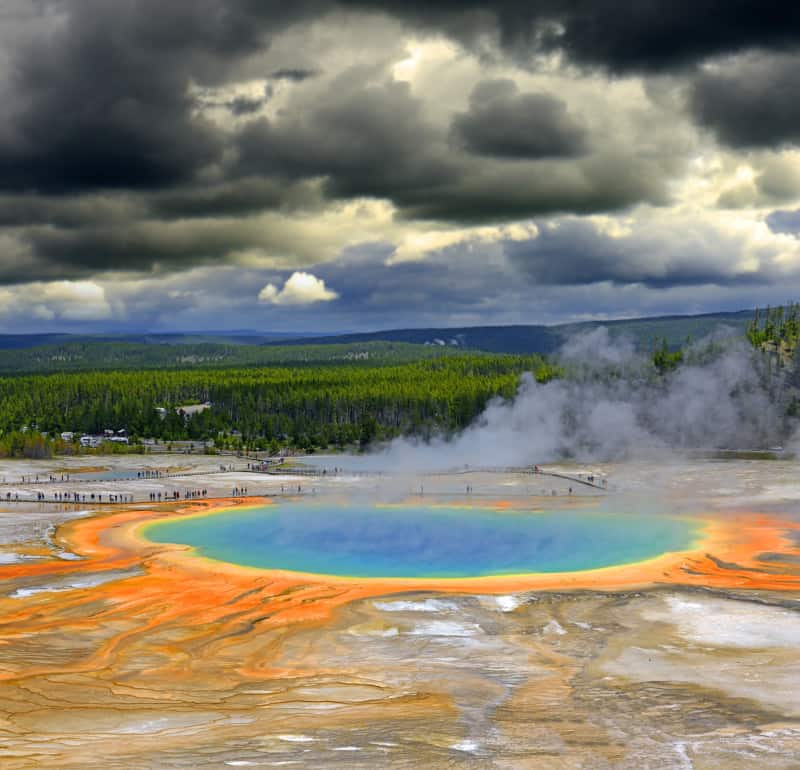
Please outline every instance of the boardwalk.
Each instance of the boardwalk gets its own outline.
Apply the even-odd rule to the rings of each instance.
[[[517,466],[473,467],[402,474],[395,474],[384,471],[368,470],[336,469],[336,470],[307,467],[300,468],[296,467],[276,466],[260,470],[254,470],[250,472],[268,475],[295,475],[311,477],[320,477],[342,475],[351,475],[360,477],[405,475],[410,476],[424,476],[457,475],[480,473],[501,474],[525,474],[558,478],[607,492],[607,484],[590,474],[585,475],[572,475],[540,469],[536,470],[534,466]]]
[[[573,475],[532,466],[465,467],[454,469],[419,473],[397,474],[380,471],[273,464],[264,468],[221,466],[206,470],[191,470],[148,476],[137,476],[135,470],[128,476],[109,479],[97,478],[41,479],[26,478],[24,482],[1,482],[0,503],[36,504],[58,506],[104,506],[137,503],[150,504],[180,500],[200,499],[188,493],[196,492],[189,482],[189,477],[204,477],[206,481],[198,482],[205,489],[212,487],[203,498],[238,496],[220,489],[222,477],[238,474],[272,479],[274,484],[283,479],[298,477],[321,480],[335,477],[416,479],[460,476],[474,474],[523,475],[533,478],[556,478],[573,485],[578,485],[602,492],[608,491],[607,482],[589,474]],[[294,493],[294,487],[290,484],[286,491],[269,488],[253,489],[251,494],[273,496],[313,495],[324,490],[311,486]],[[448,495],[460,494],[453,491],[436,491],[432,488],[426,493]],[[470,486],[470,494],[481,495],[481,490],[476,491]],[[161,491],[161,500],[149,497]],[[248,486],[245,481],[235,488]],[[417,489],[411,488],[410,493],[415,494]],[[36,499],[41,493],[45,497]],[[82,487],[86,492],[78,492]]]

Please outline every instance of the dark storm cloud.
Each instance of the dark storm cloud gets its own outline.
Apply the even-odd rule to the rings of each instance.
[[[556,17],[564,27],[564,32],[546,38],[549,44],[564,51],[577,62],[602,65],[613,71],[664,71],[690,65],[716,55],[759,47],[784,49],[800,43],[800,9],[795,5],[775,0],[704,0],[676,2],[672,0],[622,0],[579,0],[560,3]]]
[[[423,103],[413,95],[407,83],[393,81],[364,87],[358,71],[339,78],[324,92],[288,109],[282,118],[249,122],[238,139],[240,172],[294,179],[324,178],[326,194],[336,198],[370,196],[390,199],[406,217],[469,222],[498,221],[546,213],[610,211],[641,201],[665,203],[664,172],[652,159],[639,159],[611,153],[577,163],[556,158],[528,158],[511,165],[472,155],[448,146],[448,137],[426,120]],[[491,143],[496,154],[502,154],[499,133],[492,136],[481,111],[485,106],[492,110],[499,98],[501,109],[520,110],[512,131],[504,137],[506,154],[516,151],[561,153],[577,151],[582,135],[557,101],[536,96],[537,123],[546,128],[547,136],[531,137],[523,149],[527,101],[518,102],[507,86],[490,84],[478,89],[478,111],[467,119],[467,128],[477,139],[479,119],[483,128],[482,141]],[[481,93],[499,90],[497,98],[481,99]]]
[[[289,211],[304,210],[319,210],[323,204],[322,196],[317,186],[306,182],[288,183],[277,180],[251,177],[233,180],[216,185],[198,185],[162,191],[147,198],[147,213],[157,219],[221,217],[244,216],[271,210]]]
[[[293,22],[317,18],[338,8],[381,9],[425,30],[442,31],[471,44],[489,29],[499,28],[504,45],[529,53],[559,47],[576,60],[616,69],[658,69],[754,46],[785,46],[800,35],[800,10],[773,3],[728,3],[700,0],[684,11],[665,0],[646,3],[588,0],[524,2],[359,2],[306,1],[293,4],[244,0],[136,0],[122,4],[95,0],[72,0],[61,7],[70,13],[63,25],[24,46],[15,56],[11,98],[4,106],[4,125],[0,131],[0,186],[8,190],[67,191],[104,188],[159,188],[189,181],[202,169],[221,160],[224,138],[195,112],[186,88],[189,82],[223,82],[239,59],[264,48],[272,37]],[[490,154],[530,157],[573,154],[580,148],[580,133],[548,98],[530,94],[495,106],[509,122],[507,141],[491,132],[489,108],[457,117],[456,128],[469,147]],[[398,143],[372,120],[359,141],[362,151],[377,136],[380,144]],[[295,67],[273,71],[272,78],[299,81],[317,74],[311,68]],[[237,98],[228,105],[237,116],[259,109],[258,99]],[[334,153],[322,149],[322,157],[308,159],[307,165],[335,169]],[[351,155],[355,127],[342,127],[343,155]],[[532,119],[534,131],[542,132],[539,143],[522,135],[525,118]],[[346,191],[351,181],[332,178],[331,184]],[[393,105],[387,105],[388,113],[406,123]],[[400,94],[399,105],[409,100]]]
[[[163,61],[158,64],[164,70],[154,73],[144,49],[122,49],[120,44],[130,41],[115,37],[103,22],[112,20],[99,6],[97,18],[87,12],[91,3],[77,4],[64,32],[49,46],[46,41],[32,47],[19,59],[15,82],[20,104],[12,106],[7,119],[10,124],[0,148],[0,184],[8,189],[63,190],[97,187],[131,187],[167,184],[186,177],[196,168],[211,160],[217,150],[213,134],[202,126],[192,124],[184,91],[184,72],[177,73]]]
[[[156,0],[111,3],[100,0],[72,0],[63,7],[70,13],[62,26],[39,37],[15,53],[11,99],[4,106],[0,138],[0,187],[10,190],[67,191],[102,188],[156,188],[184,181],[219,158],[223,146],[217,131],[193,113],[194,103],[186,91],[190,81],[211,82],[225,77],[239,57],[257,51],[268,42],[268,35],[299,16],[284,3],[264,2],[254,9],[250,3],[219,0],[178,0],[166,3]]]
[[[798,95],[798,70],[800,66],[800,57],[782,56],[775,57],[749,56],[740,61],[734,61],[711,71],[703,72],[693,82],[691,92],[691,107],[696,120],[714,131],[721,141],[733,147],[772,147],[800,143],[800,99]]]
[[[186,92],[187,83],[223,81],[236,61],[263,48],[272,36],[293,22],[315,18],[340,8],[383,10],[425,30],[440,31],[474,45],[490,30],[499,29],[502,43],[527,58],[541,50],[563,49],[572,60],[617,70],[671,68],[713,55],[760,47],[784,48],[800,41],[800,11],[795,3],[698,1],[684,8],[666,0],[643,3],[638,0],[561,0],[478,2],[339,2],[316,0],[295,3],[243,0],[137,0],[120,4],[97,0],[71,0],[62,6],[70,14],[62,26],[27,45],[15,55],[12,98],[4,106],[4,126],[0,133],[0,185],[6,189],[66,191],[90,188],[132,188],[161,187],[185,181],[221,157],[222,140],[215,130],[192,112],[193,104]],[[698,85],[700,95],[723,89],[720,107],[701,113],[710,124],[724,126],[735,142],[761,141],[761,136],[750,137],[741,120],[726,103],[726,84],[702,80]],[[463,126],[468,135],[491,148],[500,142],[484,137],[477,118]],[[276,78],[304,79],[313,72],[305,68],[287,68],[273,73]],[[785,138],[793,112],[777,113],[781,126],[774,132],[778,139]],[[257,108],[253,102],[237,101],[230,107],[240,115]]]
[[[11,56],[10,98],[6,99],[0,123],[0,189],[64,193],[88,189],[158,188],[188,181],[202,168],[219,160],[224,140],[210,124],[194,113],[195,103],[186,91],[190,82],[224,82],[240,59],[264,49],[274,35],[296,21],[311,18],[331,7],[329,2],[310,0],[295,5],[272,0],[255,3],[248,0],[136,0],[114,4],[101,0],[69,0],[59,7],[66,19],[54,29],[43,21],[41,35],[32,34]],[[223,105],[239,117],[257,111],[269,96],[261,100],[239,96]],[[295,68],[276,71],[273,78],[298,81],[317,74],[309,69]],[[13,41],[2,41],[13,50]]]
[[[48,224],[52,227],[70,229],[94,225],[100,222],[121,226],[128,223],[143,212],[143,207],[126,194],[94,194],[82,196],[47,196],[31,194],[21,195],[0,195],[0,228],[12,228],[16,226]]]
[[[407,83],[392,82],[364,87],[360,79],[351,73],[333,83],[325,99],[314,98],[311,103],[276,121],[265,119],[251,122],[239,136],[240,167],[243,171],[293,179],[326,177],[328,193],[335,197],[367,196],[386,197],[402,201],[407,192],[425,190],[431,195],[437,186],[455,178],[459,169],[445,155],[442,140],[422,116],[422,103],[413,97]]]
[[[800,44],[800,6],[778,0],[697,0],[693,2],[669,0],[498,0],[490,3],[473,0],[442,0],[432,3],[421,0],[343,0],[342,4],[353,7],[383,9],[407,20],[419,28],[442,31],[470,46],[479,46],[488,31],[496,30],[505,49],[522,61],[529,61],[536,52],[562,51],[575,63],[621,72],[643,71],[656,72],[682,68],[714,56],[757,48],[784,50]]]
[[[250,249],[258,240],[257,234],[238,220],[201,219],[160,222],[149,221],[128,223],[122,226],[95,223],[79,228],[67,229],[42,226],[27,228],[20,236],[20,241],[36,258],[34,269],[17,260],[0,258],[5,267],[1,279],[12,284],[43,276],[72,278],[89,276],[101,272],[118,270],[150,272],[154,270],[168,272],[205,264],[224,265],[233,251]]]
[[[217,184],[191,185],[169,188],[158,192],[130,193],[125,191],[88,193],[80,195],[0,195],[0,228],[28,227],[48,224],[52,230],[85,228],[138,226],[147,220],[163,221],[190,219],[242,217],[267,211],[315,211],[323,207],[324,201],[318,186],[307,182],[293,184],[255,177],[238,179]]]
[[[645,201],[655,204],[665,204],[667,199],[663,169],[650,159],[640,159],[615,153],[610,153],[579,164],[550,160],[519,162],[510,166],[479,162],[465,165],[457,181],[441,185],[432,196],[423,190],[409,190],[399,202],[405,215],[410,218],[447,220],[465,223],[499,222],[565,212],[590,213],[615,211]]]
[[[505,158],[523,158],[572,157],[583,153],[585,149],[585,132],[569,115],[565,103],[556,97],[542,93],[520,94],[514,81],[505,79],[484,81],[478,84],[471,94],[469,111],[455,116],[452,125],[453,137],[469,151],[481,155]]]
[[[525,66],[534,66],[537,54],[564,51],[567,65],[610,73],[681,71],[683,78],[707,58],[760,49],[783,50],[800,43],[800,9],[773,2],[587,0],[394,2],[361,0],[258,0],[65,0],[35,5],[20,3],[20,35],[4,20],[0,38],[0,282],[83,276],[107,270],[182,270],[197,264],[224,263],[235,251],[261,247],[294,257],[287,235],[272,240],[252,223],[259,212],[314,211],[337,201],[367,196],[391,200],[399,216],[475,224],[565,212],[590,213],[622,209],[640,203],[667,204],[671,170],[656,141],[623,147],[577,123],[558,95],[518,92],[509,81],[479,85],[467,110],[450,116],[405,83],[384,81],[386,61],[337,74],[304,49],[270,61],[263,53],[291,26],[355,11],[384,12],[403,21],[414,35],[446,35],[497,64],[506,54]],[[691,85],[694,115],[727,142],[738,146],[796,142],[798,115],[787,58],[773,57],[736,70],[737,75],[702,70]],[[718,274],[736,279],[707,260],[666,261],[660,272],[633,250],[593,233],[577,237],[577,251],[546,237],[531,245],[508,245],[514,260],[540,281],[567,284],[597,280],[686,283]],[[236,83],[267,80],[264,95],[237,96]],[[274,95],[283,101],[269,119],[256,116]],[[422,281],[423,267],[407,266],[394,275]],[[438,275],[467,281],[457,269],[437,263]],[[378,21],[394,34],[397,27],[381,17]],[[346,24],[360,24],[354,13]]]
[[[766,272],[743,272],[737,268],[735,257],[738,244],[725,242],[720,236],[709,231],[683,233],[674,238],[644,231],[618,236],[607,235],[589,221],[568,219],[555,226],[542,225],[537,238],[519,241],[509,240],[504,243],[505,254],[533,283],[545,285],[576,285],[608,282],[618,285],[640,284],[652,288],[663,288],[709,284],[724,286],[758,284],[767,282]]]

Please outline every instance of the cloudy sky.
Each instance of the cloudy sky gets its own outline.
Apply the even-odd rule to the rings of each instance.
[[[0,0],[0,331],[249,328],[285,331],[357,330],[407,326],[540,322],[752,307],[800,298],[800,8],[772,0],[519,0],[418,2],[414,0]]]

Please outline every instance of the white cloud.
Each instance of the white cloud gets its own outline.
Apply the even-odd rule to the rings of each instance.
[[[339,295],[334,291],[327,288],[324,281],[309,273],[303,272],[294,272],[286,281],[280,290],[272,283],[267,284],[260,292],[258,296],[259,302],[267,304],[284,305],[304,305],[324,301],[331,301],[337,299]]]
[[[410,261],[420,261],[437,252],[459,244],[488,244],[504,240],[526,240],[536,237],[538,229],[534,222],[520,222],[508,225],[439,230],[433,229],[412,231],[400,241],[387,261],[389,265]]]
[[[4,316],[32,317],[41,320],[91,321],[108,319],[113,315],[112,308],[106,297],[104,287],[93,281],[57,281],[53,282],[37,282],[0,289],[0,313]]]

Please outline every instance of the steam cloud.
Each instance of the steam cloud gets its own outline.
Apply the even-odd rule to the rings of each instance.
[[[374,457],[377,464],[410,472],[464,466],[518,466],[570,458],[584,462],[613,460],[692,449],[734,448],[745,449],[773,446],[786,438],[785,376],[743,341],[722,330],[686,351],[686,363],[662,376],[657,375],[649,358],[636,352],[631,341],[611,341],[607,328],[601,327],[570,341],[561,351],[559,358],[570,374],[566,378],[539,385],[530,374],[524,375],[514,401],[493,400],[473,424],[453,438],[436,438],[428,442],[405,438],[397,439]]]

